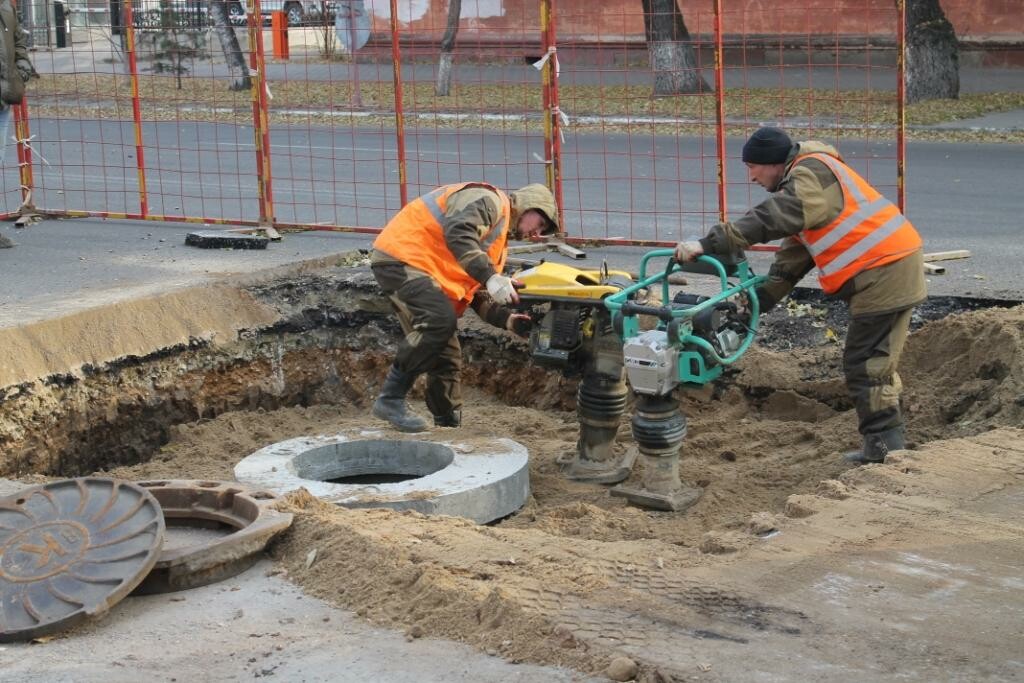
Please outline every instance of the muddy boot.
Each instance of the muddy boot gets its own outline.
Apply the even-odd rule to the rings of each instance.
[[[437,427],[447,427],[456,428],[461,426],[461,411],[453,411],[445,415],[440,416],[436,415],[433,416],[434,424]]]
[[[418,432],[425,431],[428,427],[427,422],[421,417],[412,412],[405,400],[405,398],[412,386],[416,376],[403,373],[393,366],[389,370],[380,394],[374,404],[372,411],[373,415],[390,423],[398,430],[404,432]]]
[[[861,450],[848,453],[843,456],[845,461],[857,464],[882,463],[890,451],[905,449],[904,429],[902,425],[879,433],[865,434],[863,438],[863,446]]]
[[[5,236],[0,233],[0,249],[12,248],[16,244]]]

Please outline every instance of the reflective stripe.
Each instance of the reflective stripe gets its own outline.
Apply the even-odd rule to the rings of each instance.
[[[424,203],[426,207],[433,217],[439,224],[443,222],[444,212],[441,208],[438,202],[438,198],[444,194],[446,187],[441,187],[430,192],[420,198]]]
[[[863,204],[840,223],[834,226],[825,236],[813,243],[804,242],[814,258],[838,242],[854,230],[865,221],[892,204],[882,196],[874,201]]]
[[[888,221],[875,229],[859,241],[845,250],[836,258],[824,266],[821,270],[826,276],[837,272],[865,254],[870,249],[895,233],[907,223],[906,217],[898,213]]]
[[[812,157],[818,159],[824,163],[838,176],[842,176],[841,179],[855,200],[860,204],[866,202],[867,198],[857,182],[850,174],[848,169],[837,160],[827,155],[818,156],[816,152]]]
[[[481,242],[482,247],[486,250],[490,248],[496,240],[504,234],[506,226],[505,218],[502,216],[497,225],[493,227]]]
[[[433,217],[438,223],[443,225],[443,221],[445,213],[440,206],[438,198],[444,195],[447,187],[441,187],[430,192],[420,198],[424,203],[426,207]],[[503,215],[498,224],[490,229],[481,243],[485,251],[504,233],[506,226],[506,222]]]

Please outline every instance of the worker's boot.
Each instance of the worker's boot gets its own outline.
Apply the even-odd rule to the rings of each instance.
[[[879,433],[865,434],[863,438],[863,446],[861,450],[848,453],[844,455],[844,461],[859,464],[880,463],[884,462],[885,458],[891,451],[905,449],[904,427],[900,425]]]
[[[0,235],[0,249],[11,248],[16,244],[4,235]]]
[[[428,424],[423,418],[412,412],[405,399],[415,380],[415,375],[405,374],[392,365],[389,371],[380,393],[373,406],[372,412],[374,416],[387,421],[400,431],[405,432],[419,432],[424,431],[428,428]]]
[[[433,415],[434,425],[437,427],[445,427],[456,428],[461,426],[461,411],[452,411],[446,415]]]

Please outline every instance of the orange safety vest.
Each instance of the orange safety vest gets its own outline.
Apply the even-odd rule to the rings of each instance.
[[[502,272],[505,263],[508,228],[511,218],[511,205],[508,195],[487,183],[462,183],[443,186],[410,202],[388,223],[373,243],[373,247],[406,264],[426,273],[436,280],[447,297],[452,300],[457,313],[461,315],[471,301],[480,284],[460,266],[446,243],[442,227],[448,199],[453,193],[468,187],[483,187],[496,193],[500,200],[501,217],[481,239],[481,243],[497,273]]]
[[[839,181],[844,197],[844,208],[833,221],[823,227],[803,230],[796,236],[809,251],[818,269],[819,282],[826,294],[834,294],[851,278],[865,270],[876,268],[900,259],[922,247],[922,241],[917,231],[895,205],[884,197],[848,166],[832,156],[821,153],[811,153],[797,158],[793,164],[811,157],[826,164]]]

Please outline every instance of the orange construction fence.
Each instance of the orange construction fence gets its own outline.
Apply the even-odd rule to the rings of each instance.
[[[31,210],[54,216],[85,216],[375,232],[406,202],[440,184],[478,179],[511,189],[532,182],[546,182],[556,194],[569,240],[660,246],[691,236],[757,201],[738,156],[744,137],[761,124],[781,125],[797,140],[811,137],[831,143],[884,193],[903,203],[903,4],[876,0],[807,0],[786,6],[717,0],[707,3],[660,1],[596,4],[555,0],[463,0],[459,18],[417,0],[261,0],[185,1],[174,6],[124,1],[121,15],[73,29],[69,47],[31,53],[43,78],[31,83],[26,102],[15,109],[18,173],[8,164],[2,187],[7,216]]]

